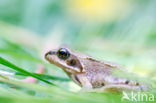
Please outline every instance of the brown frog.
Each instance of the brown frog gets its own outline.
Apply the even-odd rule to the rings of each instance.
[[[144,85],[142,85],[139,83],[132,80],[127,79],[125,78],[117,77],[111,73],[115,70],[125,71],[120,65],[111,62],[98,60],[93,58],[89,56],[73,50],[67,47],[63,47],[63,46],[57,49],[49,51],[50,52],[46,53],[45,58],[51,63],[63,69],[72,80],[79,85],[85,90],[90,91],[97,91],[101,92],[106,91],[119,91],[128,90],[132,91],[133,90],[137,91],[148,90],[148,86]]]

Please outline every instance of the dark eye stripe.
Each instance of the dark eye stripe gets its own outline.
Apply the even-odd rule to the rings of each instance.
[[[72,66],[76,65],[76,59],[75,61],[74,59],[70,61],[70,63]]]

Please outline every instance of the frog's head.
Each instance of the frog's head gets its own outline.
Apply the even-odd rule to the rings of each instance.
[[[69,74],[73,74],[82,72],[83,70],[82,64],[81,64],[79,56],[78,58],[78,53],[74,51],[69,48],[65,47],[59,47],[58,49],[52,50],[45,54],[45,56],[46,60],[47,60],[51,63],[55,65],[56,65],[61,68],[66,72]]]

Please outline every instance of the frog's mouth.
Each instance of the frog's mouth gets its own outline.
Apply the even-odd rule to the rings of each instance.
[[[46,53],[45,55],[45,59],[50,62],[50,63],[55,65],[61,68],[66,72],[68,73],[66,74],[75,74],[80,72],[81,71],[77,70],[71,66],[67,65],[65,61],[64,60],[60,60],[55,54],[57,53],[55,52],[49,51],[51,52]]]

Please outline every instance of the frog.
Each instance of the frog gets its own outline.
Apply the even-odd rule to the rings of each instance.
[[[114,70],[118,70],[121,71],[126,72],[126,71],[123,67],[116,63],[108,61],[96,59],[84,53],[79,52],[74,50],[69,47],[65,46],[60,46],[59,48],[53,49],[49,51],[45,54],[45,59],[52,64],[57,66],[61,68],[74,82],[80,86],[81,86],[83,91],[92,92],[109,92],[116,91],[114,92],[131,91],[144,91],[149,90],[149,87],[146,85],[141,84],[138,82],[134,80],[131,80],[126,78],[115,76],[113,73]]]

